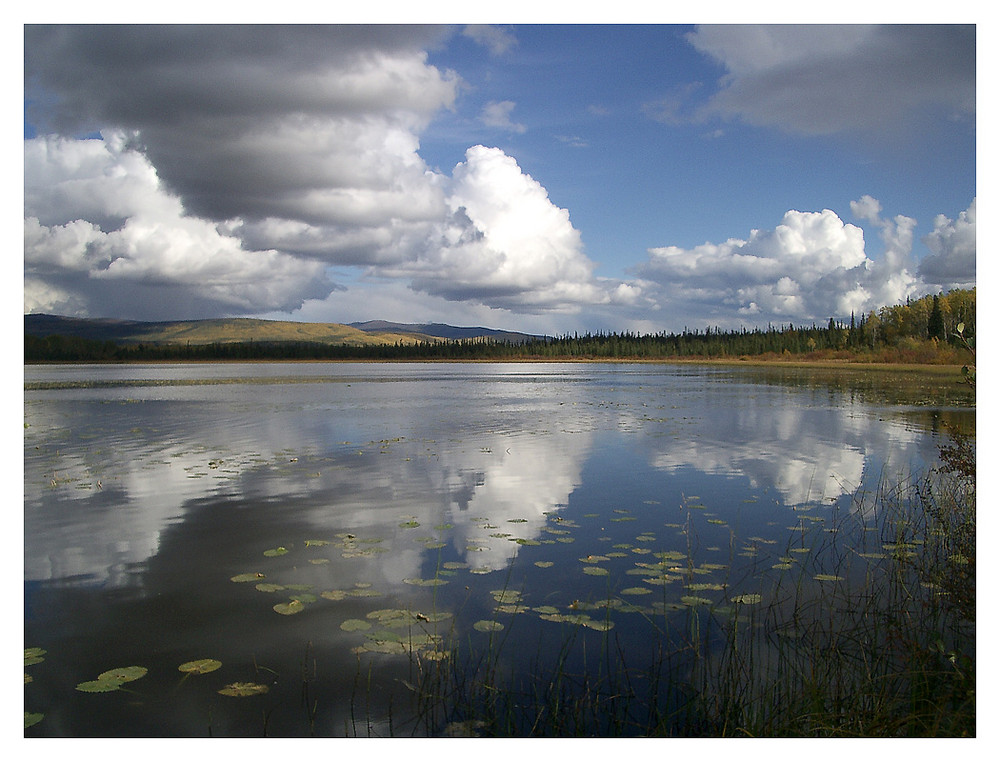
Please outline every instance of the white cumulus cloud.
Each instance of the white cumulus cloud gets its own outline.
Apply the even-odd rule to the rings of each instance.
[[[960,213],[957,219],[953,220],[940,213],[935,219],[933,231],[922,239],[932,253],[920,262],[919,273],[925,282],[938,285],[945,289],[975,287],[976,277],[976,202],[974,198],[968,209]]]
[[[501,150],[478,145],[467,150],[465,160],[455,167],[447,200],[451,213],[439,230],[439,238],[415,261],[383,273],[410,276],[416,289],[455,300],[474,300],[493,307],[524,310],[575,309],[584,304],[604,304],[619,299],[635,299],[634,289],[622,288],[620,282],[603,282],[593,277],[594,264],[584,253],[580,233],[572,225],[568,211],[553,204],[543,186],[521,170],[516,161]]]
[[[863,309],[868,298],[865,285],[871,263],[866,257],[863,230],[843,222],[833,211],[805,212],[790,210],[773,230],[753,230],[746,239],[730,239],[720,244],[707,243],[690,249],[672,246],[649,249],[649,261],[639,268],[639,275],[661,285],[660,303],[682,301],[690,304],[689,315],[703,315],[721,307],[727,312],[785,320],[811,320],[843,315]]]
[[[307,298],[323,297],[332,290],[321,263],[270,250],[246,250],[237,238],[223,234],[213,223],[186,215],[179,199],[162,188],[156,173],[140,153],[130,148],[124,134],[111,134],[108,139],[79,140],[43,137],[25,141],[25,205],[24,234],[25,310],[87,314],[91,303],[130,304],[134,315],[150,319],[172,316],[178,302],[202,314],[267,309],[295,309]]]

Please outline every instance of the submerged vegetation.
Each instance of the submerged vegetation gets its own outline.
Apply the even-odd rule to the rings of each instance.
[[[97,341],[76,336],[24,336],[25,362],[138,362],[164,360],[477,360],[490,361],[606,359],[647,360],[727,358],[732,359],[794,359],[889,363],[962,364],[965,360],[963,340],[975,341],[976,307],[975,290],[959,289],[837,321],[831,318],[826,326],[771,325],[751,330],[725,331],[718,328],[685,329],[680,333],[636,334],[627,331],[516,340],[488,338],[412,341],[376,344],[338,343],[314,341],[271,341],[237,340],[197,343],[188,341],[172,343]],[[954,336],[960,324],[965,330],[962,338]]]

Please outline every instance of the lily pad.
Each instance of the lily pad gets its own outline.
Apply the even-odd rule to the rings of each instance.
[[[593,566],[584,566],[582,572],[586,574],[593,576],[607,576],[609,573],[607,569],[601,567]]]
[[[632,595],[644,595],[649,594],[652,592],[650,589],[642,587],[632,587],[621,590],[621,594]]]
[[[268,692],[268,686],[260,684],[247,682],[237,682],[228,685],[216,692],[222,695],[237,697],[243,697],[263,694]]]
[[[36,647],[24,649],[24,666],[30,666],[44,661],[44,656],[47,652],[46,650]]]
[[[117,668],[101,673],[98,677],[98,681],[114,681],[120,684],[136,680],[147,674],[147,668],[139,666],[128,666],[130,667]]]
[[[283,585],[274,583],[260,583],[255,586],[258,591],[265,592],[277,592],[285,590],[287,588]]]
[[[410,521],[403,522],[398,525],[402,528],[415,528],[420,526],[419,522],[415,520],[408,520]]]
[[[553,566],[555,562],[549,561],[535,561],[534,565],[540,568],[549,568]]]
[[[836,575],[828,574],[816,574],[813,578],[818,581],[839,581],[843,579],[842,577]]]
[[[762,596],[758,594],[742,594],[744,595],[735,596],[730,599],[732,603],[747,604],[756,604],[761,602]]]
[[[43,719],[44,715],[40,713],[32,713],[25,711],[24,714],[24,728],[26,729],[38,723]]]
[[[258,581],[266,577],[263,573],[256,572],[254,573],[246,573],[237,575],[230,578],[232,582],[243,583],[245,582]]]
[[[282,546],[264,551],[263,555],[267,557],[274,557],[281,556],[286,554],[290,551],[283,546]]]
[[[277,604],[272,607],[275,612],[284,615],[293,615],[299,613],[304,610],[305,604],[298,600],[293,600]]]
[[[710,605],[712,601],[703,597],[693,596],[682,596],[680,600],[685,605],[689,606],[706,605]]]
[[[402,581],[407,584],[418,586],[434,586],[447,584],[448,580],[443,580],[439,578],[428,579],[414,578],[407,578]]]
[[[495,601],[502,604],[511,604],[519,602],[522,596],[520,592],[509,590],[495,590],[490,592]]]
[[[95,693],[116,691],[121,687],[122,683],[114,680],[95,680],[91,681],[86,681],[81,683],[76,686],[76,690],[84,692],[91,692]]]
[[[481,632],[489,632],[498,631],[504,629],[504,624],[495,621],[485,620],[480,620],[474,623],[473,628]]]
[[[341,623],[340,627],[341,629],[349,632],[356,631],[362,631],[371,629],[371,623],[357,619],[348,619]]]
[[[323,540],[305,540],[305,547],[320,547],[325,546],[331,544],[329,541]]]
[[[214,659],[199,659],[201,660],[190,661],[182,664],[178,667],[179,671],[191,674],[204,674],[212,672],[220,668],[223,664],[219,661]]]

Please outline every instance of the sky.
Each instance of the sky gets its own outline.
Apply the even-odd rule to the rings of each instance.
[[[147,320],[176,320],[233,316],[343,323],[376,319],[498,328],[548,334],[612,330],[646,332],[824,323],[924,295],[976,285],[977,110],[975,25],[823,25],[582,25],[24,26],[24,312]]]

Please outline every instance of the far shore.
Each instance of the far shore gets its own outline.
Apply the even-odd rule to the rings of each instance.
[[[56,361],[23,363],[27,366],[64,365],[154,365],[197,364],[404,364],[426,363],[443,364],[449,363],[494,364],[530,363],[539,364],[591,363],[596,364],[705,365],[771,367],[900,372],[912,372],[926,375],[951,376],[961,379],[963,365],[951,364],[876,362],[845,359],[777,359],[754,357],[727,357],[705,358],[692,357],[664,358],[610,358],[588,357],[564,358],[520,357],[500,359],[462,359],[420,358],[390,359],[363,358],[313,359],[155,359],[131,361],[91,362]]]

